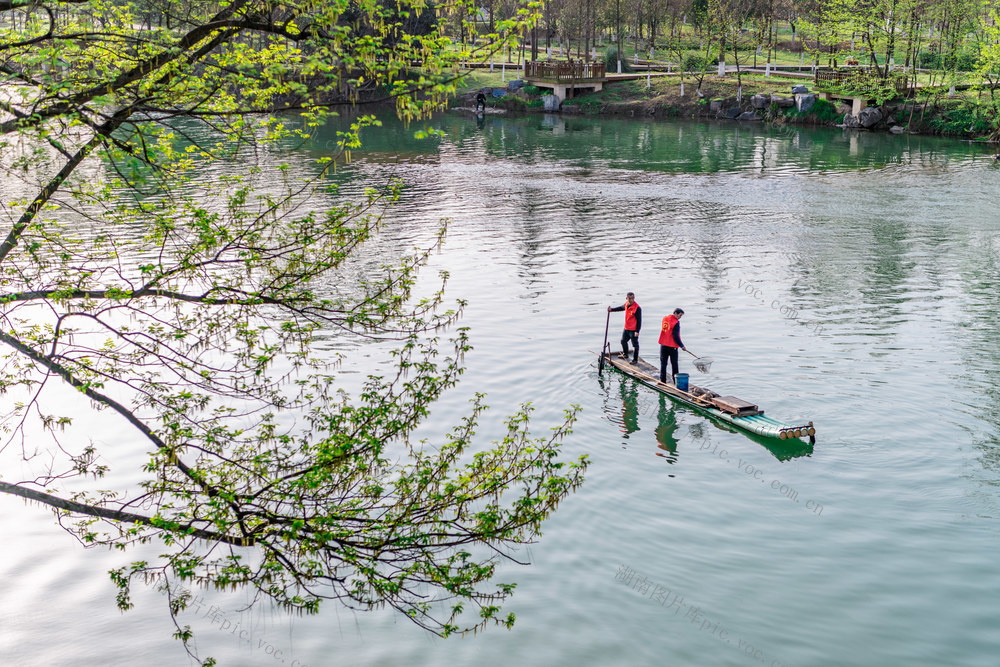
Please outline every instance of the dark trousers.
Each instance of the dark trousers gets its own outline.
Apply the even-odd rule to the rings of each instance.
[[[638,360],[639,349],[638,334],[636,331],[632,331],[625,329],[621,339],[622,350],[625,357],[629,356],[628,342],[631,341],[634,347],[634,354],[633,359]]]
[[[660,349],[660,382],[666,382],[666,371],[667,361],[671,362],[672,372],[671,376],[675,376],[678,372],[678,348],[661,344]]]

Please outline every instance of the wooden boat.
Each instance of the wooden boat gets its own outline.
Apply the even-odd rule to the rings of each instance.
[[[790,424],[767,416],[755,405],[732,396],[721,396],[705,388],[689,385],[688,391],[682,391],[669,382],[663,383],[658,380],[659,369],[640,357],[636,365],[627,360],[606,352],[604,356],[604,363],[679,402],[746,431],[760,436],[782,440],[808,437],[811,444],[815,443],[815,427],[811,421],[804,424]]]

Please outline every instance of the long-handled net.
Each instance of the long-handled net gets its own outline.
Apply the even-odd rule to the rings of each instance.
[[[694,360],[693,364],[697,370],[703,373],[708,373],[711,365],[714,360],[709,357],[699,357]]]

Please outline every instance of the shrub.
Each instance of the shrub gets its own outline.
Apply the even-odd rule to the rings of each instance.
[[[837,112],[837,106],[828,100],[821,99],[817,99],[810,111],[815,116],[818,121],[825,123],[836,123],[842,121],[843,116]]]
[[[705,58],[698,54],[691,54],[686,57],[683,64],[685,71],[701,71],[705,69]]]
[[[502,98],[499,98],[496,103],[498,107],[513,111],[522,111],[529,106],[530,103],[526,100],[520,97],[512,95],[509,95]]]
[[[975,54],[969,51],[963,51],[958,54],[957,69],[961,71],[971,71],[975,70],[977,57]]]
[[[843,115],[838,113],[835,105],[827,100],[821,99],[817,99],[808,112],[801,113],[794,107],[783,109],[774,105],[771,106],[772,113],[783,113],[786,117],[793,118],[798,118],[808,116],[813,116],[818,122],[825,123],[838,123],[842,121]]]
[[[606,49],[604,55],[604,60],[606,67],[606,71],[609,73],[616,73],[618,60],[619,58],[617,45],[609,45]],[[622,59],[622,72],[631,72],[632,69],[626,59]]]
[[[527,85],[523,87],[524,93],[530,97],[535,97],[540,94],[540,90],[538,87],[531,85]]]
[[[929,123],[931,127],[942,134],[948,135],[987,134],[996,129],[995,124],[985,117],[977,112],[976,108],[970,105],[962,105],[951,109],[942,109],[941,115],[932,118]]]

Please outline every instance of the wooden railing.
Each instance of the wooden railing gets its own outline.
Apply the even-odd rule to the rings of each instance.
[[[815,73],[815,82],[817,89],[836,88],[846,93],[875,94],[882,91],[888,85],[890,89],[894,89],[897,96],[906,96],[909,91],[908,77],[901,71],[891,72],[889,81],[884,82],[878,71],[874,68],[854,67],[844,67],[842,68],[818,68]]]
[[[577,81],[593,79],[604,79],[606,74],[606,65],[602,62],[591,63],[580,61],[557,61],[553,62],[543,61],[525,61],[525,78],[538,78],[561,81]]]

